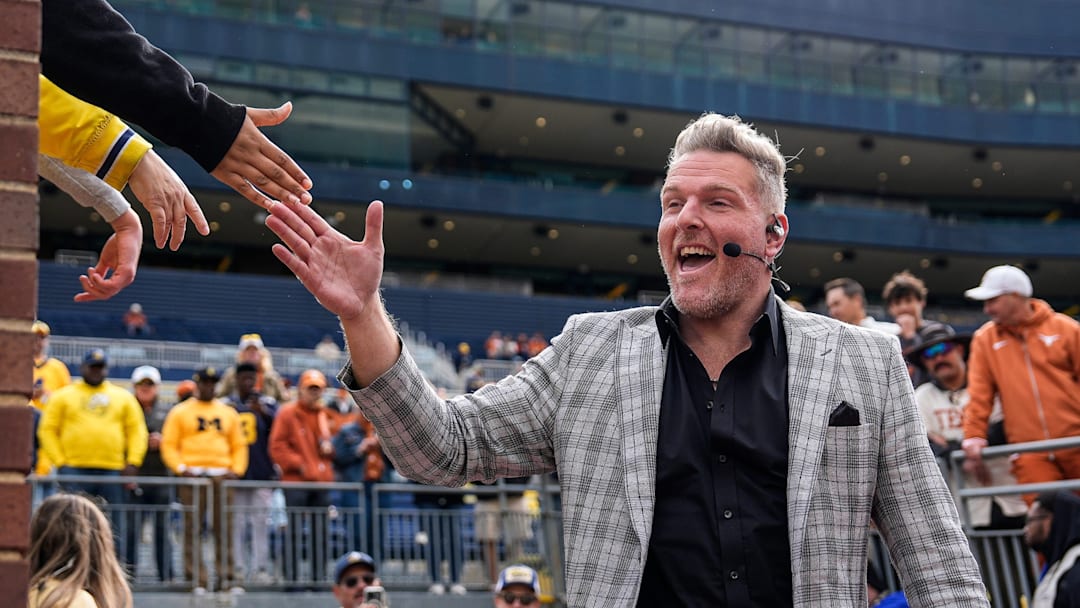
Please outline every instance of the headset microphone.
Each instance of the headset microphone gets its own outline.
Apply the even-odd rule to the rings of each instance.
[[[733,242],[729,242],[724,244],[722,249],[724,254],[730,257],[735,258],[744,255],[754,258],[768,265],[768,262],[760,256],[748,252],[744,252],[739,244]]]
[[[786,292],[790,292],[790,287],[783,280],[779,278],[777,274],[780,269],[773,263],[768,262],[761,256],[751,253],[743,251],[739,244],[732,242],[728,242],[723,245],[722,250],[725,255],[729,257],[736,258],[743,255],[751,257],[760,261],[765,264],[770,271],[773,279]]]

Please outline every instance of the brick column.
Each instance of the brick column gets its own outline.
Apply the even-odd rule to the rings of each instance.
[[[38,84],[41,18],[39,0],[0,0],[0,95],[0,429],[4,430],[0,444],[0,606],[27,606],[30,493],[25,477],[30,468],[32,416],[27,404],[32,386],[32,337],[29,326],[36,314],[37,274],[36,252],[38,247],[37,134]]]

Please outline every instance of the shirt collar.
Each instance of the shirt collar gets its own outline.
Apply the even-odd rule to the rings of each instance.
[[[670,293],[659,306],[655,318],[661,341],[665,345],[673,334],[682,340],[679,330],[679,312],[675,307]],[[770,285],[762,315],[757,319],[752,327],[751,332],[761,324],[763,319],[767,319],[774,356],[778,351],[780,311],[773,287]]]

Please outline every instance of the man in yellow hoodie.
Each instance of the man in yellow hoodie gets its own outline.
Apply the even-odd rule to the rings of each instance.
[[[132,393],[106,380],[107,356],[102,349],[92,349],[85,354],[80,368],[81,380],[53,392],[46,406],[38,432],[40,444],[48,459],[60,474],[103,478],[100,482],[64,483],[65,489],[72,492],[83,492],[101,497],[111,505],[123,503],[123,487],[115,478],[135,475],[147,451],[148,435],[141,408]],[[114,530],[119,531],[119,513],[110,507],[108,511],[114,525]]]
[[[995,397],[1000,397],[1007,443],[1015,443],[1076,436],[1080,433],[1080,323],[1052,309],[1045,301],[1032,298],[1032,283],[1025,271],[1013,266],[997,266],[986,271],[979,286],[965,291],[966,297],[983,302],[983,310],[991,319],[975,332],[971,345],[968,384],[970,400],[964,412],[964,433],[965,469],[986,480],[987,475],[980,453],[987,444],[988,421]],[[1066,450],[1020,454],[1013,462],[1013,473],[1020,484],[1080,478],[1080,447]],[[1034,495],[1024,497],[1030,505]]]
[[[214,397],[216,386],[221,376],[217,369],[209,367],[196,371],[193,377],[196,387],[195,395],[171,408],[163,425],[160,452],[165,465],[178,476],[209,478],[213,483],[213,495],[217,501],[212,510],[212,528],[216,535],[215,556],[218,584],[226,584],[235,580],[232,561],[229,557],[227,537],[223,526],[224,494],[221,482],[226,479],[237,479],[243,476],[248,466],[248,445],[237,410]],[[184,565],[186,579],[195,583],[193,575],[197,541],[201,537],[203,518],[208,509],[207,488],[181,484],[178,489],[179,500],[187,509],[184,520]],[[199,568],[197,593],[207,591],[207,568]]]
[[[34,346],[33,393],[29,404],[43,413],[48,400],[52,393],[58,389],[71,384],[72,380],[67,367],[62,361],[48,356],[48,343],[51,329],[44,321],[35,320],[31,328],[36,338]],[[46,475],[52,470],[52,466],[44,452],[44,448],[38,448],[37,459],[35,466],[35,472],[40,476]]]
[[[147,450],[147,434],[140,407],[132,394],[106,380],[107,356],[100,348],[86,352],[80,368],[81,380],[55,391],[46,407],[39,432],[39,440],[48,457],[60,474],[108,477],[134,475]],[[122,502],[122,488],[117,483],[94,483],[68,484],[71,489],[101,496],[111,504]]]

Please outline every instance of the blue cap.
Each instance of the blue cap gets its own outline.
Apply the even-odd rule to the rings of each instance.
[[[108,361],[105,351],[99,348],[89,350],[85,354],[83,360],[83,365],[107,365]]]
[[[501,571],[498,581],[495,588],[496,592],[502,591],[505,586],[513,584],[522,584],[530,587],[534,593],[539,594],[540,590],[539,578],[537,572],[532,568],[522,564],[516,564],[507,567]]]
[[[351,567],[357,565],[365,565],[375,572],[376,568],[374,559],[367,553],[356,551],[352,551],[340,557],[336,562],[334,572],[334,578],[335,584],[340,584],[343,574]]]

